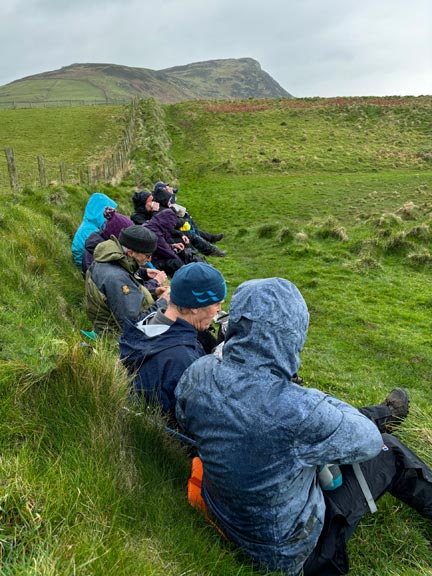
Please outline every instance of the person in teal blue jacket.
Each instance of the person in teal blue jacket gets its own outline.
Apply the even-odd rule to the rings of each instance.
[[[71,247],[73,260],[76,265],[81,269],[82,265],[82,260],[85,249],[85,242],[90,234],[99,230],[105,224],[104,210],[106,207],[117,208],[117,203],[106,195],[97,191],[91,195],[85,207],[83,219],[74,236]]]

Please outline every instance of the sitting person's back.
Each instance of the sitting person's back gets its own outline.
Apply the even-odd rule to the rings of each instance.
[[[93,254],[96,247],[99,243],[109,240],[111,236],[113,236],[118,239],[121,231],[125,228],[133,225],[133,221],[126,216],[117,212],[114,208],[108,207],[103,211],[104,218],[106,219],[103,225],[99,230],[94,232],[89,235],[85,242],[85,249],[82,260],[82,270],[84,277],[87,270],[93,261]]]
[[[432,519],[432,470],[396,438],[385,432],[382,436],[378,425],[367,415],[380,412],[393,419],[392,412],[399,420],[407,415],[408,399],[404,389],[395,389],[381,405],[360,410],[319,390],[300,386],[292,381],[300,366],[300,353],[305,343],[309,320],[307,306],[299,290],[289,281],[279,278],[246,281],[237,288],[231,301],[229,320],[222,354],[200,358],[185,371],[175,390],[177,423],[193,441],[203,465],[200,506],[207,509],[212,520],[226,536],[263,568],[292,576],[298,576],[302,569],[305,576],[347,574],[349,569],[346,545],[364,514],[374,509],[375,501],[388,491],[427,518]],[[327,479],[322,488],[319,480],[321,468],[327,463],[340,465],[343,481],[334,486]]]
[[[170,209],[166,209],[152,216],[152,218],[142,226],[155,233],[157,240],[157,245],[153,255],[153,263],[157,268],[165,271],[168,275],[172,276],[184,263],[184,262],[174,249],[176,245],[171,234],[177,223],[177,215]]]

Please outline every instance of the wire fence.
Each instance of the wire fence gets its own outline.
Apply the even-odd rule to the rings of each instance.
[[[52,108],[77,107],[82,106],[98,106],[125,105],[130,104],[133,100],[133,98],[114,99],[110,99],[87,99],[79,100],[75,99],[67,100],[63,100],[41,101],[42,102],[15,100],[5,101],[0,99],[0,109],[29,109]]]
[[[136,122],[137,100],[131,102],[130,115],[122,137],[111,153],[106,155],[103,159],[90,165],[86,164],[70,164],[38,155],[21,154],[16,157],[12,147],[4,147],[4,163],[0,162],[0,188],[5,189],[9,188],[15,191],[20,190],[25,187],[45,187],[54,182],[73,184],[93,184],[110,181],[126,170],[133,144]]]

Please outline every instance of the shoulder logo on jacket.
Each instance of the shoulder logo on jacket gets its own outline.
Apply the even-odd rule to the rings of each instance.
[[[126,295],[130,293],[130,289],[127,285],[123,285],[122,288],[122,293]]]

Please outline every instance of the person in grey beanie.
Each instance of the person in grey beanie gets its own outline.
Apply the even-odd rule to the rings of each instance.
[[[139,267],[150,261],[157,244],[156,236],[149,230],[140,225],[133,225],[121,230],[118,240],[113,236],[108,240],[97,245],[94,251],[94,261],[86,273],[85,292],[85,307],[87,315],[93,323],[93,329],[96,334],[100,334],[108,332],[116,334],[120,333],[127,318],[136,321],[141,313],[154,304],[154,300],[150,293],[142,284],[142,280],[137,274]],[[155,289],[155,296],[159,298],[165,295],[168,288],[163,286]]]
[[[131,392],[132,396],[145,398],[148,402],[156,401],[165,413],[174,415],[174,391],[178,381],[186,368],[193,362],[205,354],[204,349],[198,340],[198,333],[207,330],[218,313],[226,296],[226,284],[221,272],[209,264],[200,262],[185,265],[175,272],[171,282],[169,303],[166,310],[159,309],[136,323],[127,322],[120,338],[120,358],[133,378],[131,382]]]

